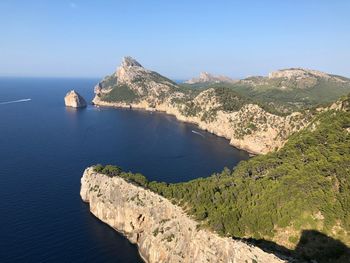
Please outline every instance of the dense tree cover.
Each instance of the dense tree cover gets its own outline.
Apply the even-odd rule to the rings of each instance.
[[[302,229],[314,229],[350,245],[350,112],[329,111],[320,114],[308,128],[290,137],[285,146],[278,151],[242,162],[233,170],[225,168],[221,173],[213,175],[207,178],[199,178],[188,182],[172,184],[161,182],[148,182],[146,178],[139,174],[124,173],[123,177],[174,201],[201,222],[203,227],[209,227],[224,236],[262,238],[292,247],[298,243]],[[99,168],[103,173],[105,168]]]
[[[221,110],[229,112],[236,111],[237,111],[242,108],[245,104],[250,103],[251,103],[251,101],[243,96],[240,95],[231,89],[224,87],[218,86],[220,87],[215,88],[215,94],[221,105],[220,111]]]
[[[147,186],[148,182],[147,178],[146,177],[139,173],[135,173],[127,172],[123,171],[120,167],[113,165],[108,165],[104,166],[100,164],[98,164],[93,168],[96,172],[105,174],[109,176],[110,177],[118,176],[123,178],[129,182],[136,184],[140,186]]]

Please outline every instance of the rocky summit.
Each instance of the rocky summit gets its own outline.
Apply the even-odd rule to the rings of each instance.
[[[74,90],[70,90],[72,91],[68,92],[64,98],[65,104],[68,107],[78,108],[82,108],[87,106],[87,104],[84,98],[78,93]]]
[[[219,75],[217,76],[211,74],[207,72],[201,72],[198,78],[193,78],[185,82],[186,84],[190,84],[207,83],[233,83],[237,81],[226,76]]]
[[[284,69],[269,73],[269,78],[272,79],[276,78],[297,79],[316,78],[332,79],[332,80],[340,82],[346,82],[345,78],[343,78],[339,76],[328,74],[327,73],[315,70],[306,69],[300,68],[292,68],[288,69]]]

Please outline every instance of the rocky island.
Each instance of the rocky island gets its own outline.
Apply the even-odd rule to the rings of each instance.
[[[65,104],[68,107],[79,108],[83,108],[87,106],[87,104],[85,100],[79,93],[74,90],[70,90],[72,91],[68,92],[64,98]]]
[[[194,263],[209,262],[249,262],[272,263],[287,262],[246,243],[228,238],[220,237],[216,234],[198,227],[198,223],[185,214],[182,209],[163,197],[155,193],[129,182],[118,176],[111,177],[94,171],[94,166],[86,169],[82,178],[80,195],[84,201],[89,203],[90,211],[98,218],[126,236],[130,241],[138,246],[139,252],[146,262],[155,263],[190,262]]]

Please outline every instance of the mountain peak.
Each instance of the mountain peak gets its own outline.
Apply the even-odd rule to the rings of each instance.
[[[329,74],[319,71],[315,70],[300,68],[290,68],[286,69],[283,69],[279,70],[269,73],[269,78],[288,78],[286,79],[299,78],[316,77],[326,78],[327,79],[331,77]]]
[[[125,56],[122,61],[121,66],[124,67],[142,67],[142,65],[137,61],[133,58],[129,56]]]
[[[201,72],[198,78],[193,78],[185,82],[185,83],[189,84],[204,83],[215,83],[226,82],[231,83],[236,81],[228,77],[219,75],[213,75],[207,72]]]

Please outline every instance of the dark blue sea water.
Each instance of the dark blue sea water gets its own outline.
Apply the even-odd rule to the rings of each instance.
[[[172,182],[186,181],[194,178],[207,176],[216,171],[221,171],[224,166],[232,167],[240,160],[249,158],[247,154],[232,147],[223,139],[197,129],[196,126],[179,122],[173,117],[164,114],[139,111],[96,108],[92,106],[82,110],[66,109],[62,99],[68,90],[75,89],[91,102],[93,87],[98,79],[56,79],[0,78],[0,262],[140,262],[136,247],[132,245],[123,237],[90,214],[88,206],[82,202],[79,195],[80,179],[85,167],[98,163],[108,163],[117,164],[127,170],[141,172],[151,179]],[[7,102],[22,99],[32,99],[27,101],[3,104]],[[203,136],[193,133],[192,130],[200,132]]]

